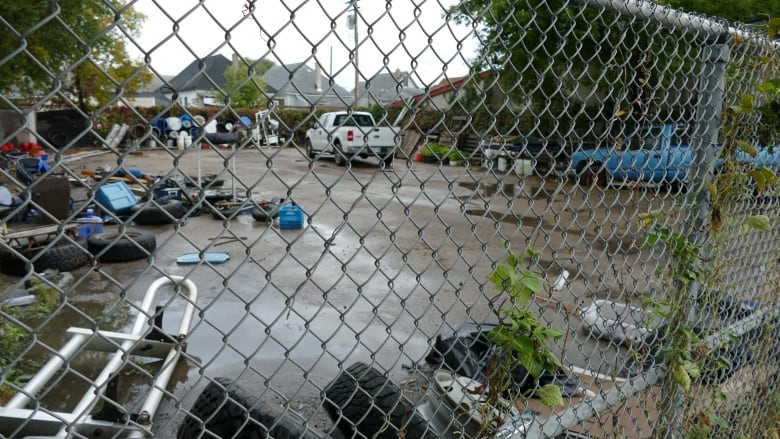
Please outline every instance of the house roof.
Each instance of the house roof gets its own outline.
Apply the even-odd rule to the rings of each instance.
[[[397,71],[394,73],[381,73],[372,77],[358,86],[359,95],[361,99],[367,99],[379,102],[392,102],[396,100],[415,96],[420,94],[424,91],[414,82],[409,72],[403,72]]]
[[[331,78],[318,72],[304,63],[295,63],[284,65],[275,65],[263,74],[262,78],[266,85],[266,91],[271,95],[279,94],[298,95],[301,101],[316,102],[321,105],[343,105],[349,103],[353,100],[353,94],[337,84],[330,85]],[[214,90],[218,87],[224,87],[226,81],[224,74],[232,62],[223,55],[215,55],[193,62],[168,82],[171,88],[177,92],[201,90]],[[157,90],[170,94],[170,90],[164,85]]]
[[[168,105],[172,102],[170,98],[164,94],[158,91],[147,91],[145,92],[137,92],[134,96],[138,98],[147,97],[153,97],[155,100],[155,105]]]
[[[412,101],[417,102],[425,98],[430,98],[449,92],[457,90],[463,87],[466,82],[473,77],[465,76],[464,77],[446,78],[439,82],[440,83],[427,92],[420,93],[412,97]],[[492,71],[484,71],[475,76],[481,79],[493,73]],[[391,106],[399,106],[403,105],[403,99],[398,99],[391,104]]]
[[[342,87],[336,84],[330,85],[331,78],[323,74],[319,74],[319,83],[317,80],[317,72],[303,62],[283,65],[276,65],[267,71],[262,77],[267,87],[267,91],[271,94],[281,92],[297,92],[303,95],[334,95],[347,99],[351,99],[351,93]]]
[[[224,74],[226,70],[230,65],[231,61],[223,55],[217,54],[199,60],[195,60],[177,75],[169,81],[170,87],[177,91],[198,90],[213,90],[219,87],[224,87],[226,80]]]
[[[139,93],[158,92],[161,86],[165,84],[165,80],[169,82],[176,76],[174,75],[159,75],[153,74],[151,81],[139,90]]]

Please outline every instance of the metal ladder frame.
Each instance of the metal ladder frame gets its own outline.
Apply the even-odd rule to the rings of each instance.
[[[131,331],[127,333],[72,327],[67,330],[70,339],[5,406],[0,407],[0,435],[48,437],[122,437],[133,438],[152,437],[151,425],[175,367],[187,346],[183,341],[189,333],[197,299],[197,288],[192,281],[180,276],[169,276],[156,279],[148,288]],[[100,374],[90,385],[72,412],[61,412],[51,411],[39,406],[36,395],[72,358],[84,350],[90,350],[114,353]],[[93,415],[92,411],[100,399],[111,399],[117,406],[116,395],[117,373],[125,366],[130,355],[164,358],[163,366],[158,373],[139,413],[129,417],[106,400],[101,411]],[[167,285],[179,286],[183,290],[176,294],[182,296],[185,289],[187,303],[176,336],[166,335],[157,330],[162,324],[162,312],[150,313],[158,288]],[[150,317],[154,315],[156,328],[151,325]],[[31,409],[25,408],[31,403],[35,406]]]

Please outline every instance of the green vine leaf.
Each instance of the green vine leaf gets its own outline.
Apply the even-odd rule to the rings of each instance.
[[[771,231],[771,225],[769,217],[766,215],[755,215],[750,217],[746,221],[747,225],[752,228],[761,231]]]
[[[688,372],[682,364],[678,364],[673,367],[672,373],[672,377],[675,382],[686,390],[689,390],[691,383],[691,378]]]
[[[529,271],[527,271],[522,273],[520,280],[520,284],[534,294],[539,294],[542,290],[542,279],[534,273]]]
[[[690,377],[694,379],[699,377],[700,375],[700,370],[699,366],[695,362],[689,361],[685,361],[682,366],[683,366]]]
[[[738,148],[752,157],[756,157],[758,153],[757,149],[751,144],[748,142],[740,140],[739,139],[736,143],[736,144]]]
[[[739,113],[749,113],[753,111],[755,102],[755,96],[748,94],[744,94],[741,101],[739,104],[730,107],[734,112]]]
[[[548,384],[543,386],[539,389],[538,395],[541,401],[545,406],[552,407],[560,407],[564,405],[564,402],[561,391],[559,386],[552,384]]]

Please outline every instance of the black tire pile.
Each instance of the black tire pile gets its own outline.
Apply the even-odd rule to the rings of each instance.
[[[116,231],[106,231],[91,236],[86,239],[60,239],[54,242],[41,243],[26,248],[12,249],[4,246],[0,248],[0,273],[21,278],[31,271],[38,273],[48,270],[54,270],[64,272],[75,270],[91,263],[93,259],[103,263],[127,262],[146,258],[155,251],[157,243],[155,234],[149,232],[137,230],[125,230],[124,232]]]
[[[435,439],[440,437],[416,410],[414,404],[405,397],[402,390],[388,378],[372,367],[362,362],[356,362],[337,376],[325,389],[324,407],[344,438],[396,439],[400,438]],[[201,437],[282,438],[317,438],[330,437],[306,426],[305,420],[271,403],[261,401],[244,390],[231,378],[215,378],[200,395],[187,415],[178,432],[178,439]]]

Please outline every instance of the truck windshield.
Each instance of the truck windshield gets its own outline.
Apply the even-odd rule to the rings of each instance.
[[[372,119],[370,115],[362,114],[356,114],[348,115],[339,115],[335,117],[334,125],[339,126],[348,126],[371,127],[374,125]]]
[[[660,142],[659,141],[663,133],[663,126],[653,126],[640,129],[635,135],[626,139],[626,144],[629,150],[644,150],[657,148]]]

